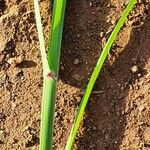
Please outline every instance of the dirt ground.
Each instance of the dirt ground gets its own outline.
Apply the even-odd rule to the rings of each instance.
[[[103,69],[97,81],[89,101],[81,127],[74,146],[74,150],[150,150],[150,2],[146,0],[141,3],[137,4],[129,16],[126,22],[118,36],[117,40],[113,46]],[[42,73],[41,60],[34,16],[33,1],[29,0],[0,0],[0,150],[38,150],[39,144],[39,132],[41,103],[42,83]],[[109,36],[127,3],[127,0],[68,0],[64,26],[64,30],[61,57],[60,72],[59,76],[55,118],[54,144],[53,145],[54,150],[64,150],[74,117],[82,97],[82,93],[86,86],[94,66]],[[48,47],[49,32],[51,11],[51,3],[47,0],[40,0],[46,43]],[[19,61],[19,65],[15,66],[15,61]]]

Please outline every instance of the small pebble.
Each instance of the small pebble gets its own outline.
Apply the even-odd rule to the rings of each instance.
[[[64,70],[64,66],[59,67],[62,69],[60,70]]]
[[[125,110],[122,110],[121,113],[123,116],[125,114]]]
[[[95,146],[96,145],[92,144],[89,146],[91,150],[92,149],[95,147]]]
[[[82,36],[79,34],[77,34],[77,38],[80,38]]]
[[[111,21],[112,26],[113,25],[115,24],[115,20],[113,18]]]
[[[12,107],[10,108],[14,111],[16,107],[16,105],[13,101],[12,103]]]
[[[141,77],[143,75],[140,73],[138,73],[138,77]]]
[[[138,67],[135,65],[131,67],[131,71],[134,73],[137,73],[138,71]]]
[[[94,15],[95,13],[93,10],[92,14]]]
[[[81,81],[82,78],[81,77],[79,74],[75,74],[71,77],[73,78],[77,81]]]
[[[94,132],[96,129],[95,125],[93,128]]]
[[[4,133],[3,130],[0,130],[0,134],[3,134]]]
[[[138,3],[142,3],[142,0],[138,0]]]
[[[145,110],[145,107],[141,105],[139,108],[140,113],[141,112]]]
[[[100,32],[100,36],[101,38],[104,37],[104,32],[102,32],[104,31]]]
[[[107,133],[105,136],[106,141],[110,140],[109,139],[109,135]]]
[[[80,61],[78,60],[80,59],[75,59],[74,62],[75,65],[78,65]]]

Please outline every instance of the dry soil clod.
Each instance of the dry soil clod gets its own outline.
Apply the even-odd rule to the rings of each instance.
[[[7,61],[10,65],[14,67],[19,64],[23,61],[23,57],[21,56],[17,56],[19,57],[15,57],[11,58]]]

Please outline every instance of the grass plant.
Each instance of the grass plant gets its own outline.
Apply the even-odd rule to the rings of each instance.
[[[38,0],[34,0],[34,5],[36,22],[38,33],[40,48],[41,55],[43,67],[43,90],[42,103],[41,118],[40,141],[40,150],[51,150],[52,148],[53,138],[54,122],[54,118],[56,93],[56,89],[59,70],[59,65],[61,45],[62,36],[64,19],[65,10],[66,4],[66,0],[54,0],[53,5],[52,22],[50,38],[49,46],[48,51],[48,56],[47,56],[45,47],[45,43],[41,21],[40,8]],[[82,99],[76,116],[67,142],[65,150],[72,150],[76,135],[83,117],[85,109],[95,83],[99,75],[103,65],[112,46],[117,37],[117,36],[127,17],[134,6],[137,2],[137,0],[129,0],[128,4],[114,29],[107,42],[102,52],[94,69],[86,89],[84,95]]]

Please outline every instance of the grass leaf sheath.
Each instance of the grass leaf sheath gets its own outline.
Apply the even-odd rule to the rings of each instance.
[[[40,12],[38,0],[34,0],[34,5],[36,22],[38,33],[41,54],[43,66],[43,80],[44,78],[43,85],[42,108],[41,113],[41,119],[40,140],[40,150],[51,150],[52,148],[53,135],[54,117],[54,112],[56,92],[56,85],[58,76],[59,68],[59,62],[60,56],[61,44],[63,28],[64,16],[65,12],[66,0],[54,0],[53,7],[52,23],[50,39],[48,53],[48,60],[47,58],[45,49],[45,45],[42,27]]]
[[[106,58],[110,50],[112,45],[116,39],[118,34],[118,33],[123,25],[126,19],[130,12],[133,8],[134,6],[137,2],[137,0],[130,0],[120,19],[115,27],[106,44],[100,56],[92,74],[90,80],[88,84],[80,105],[78,111],[73,125],[69,136],[65,150],[72,150],[72,149],[76,135],[78,130],[84,114],[85,108],[87,104],[89,98],[92,90],[94,86],[96,80],[100,72]]]

